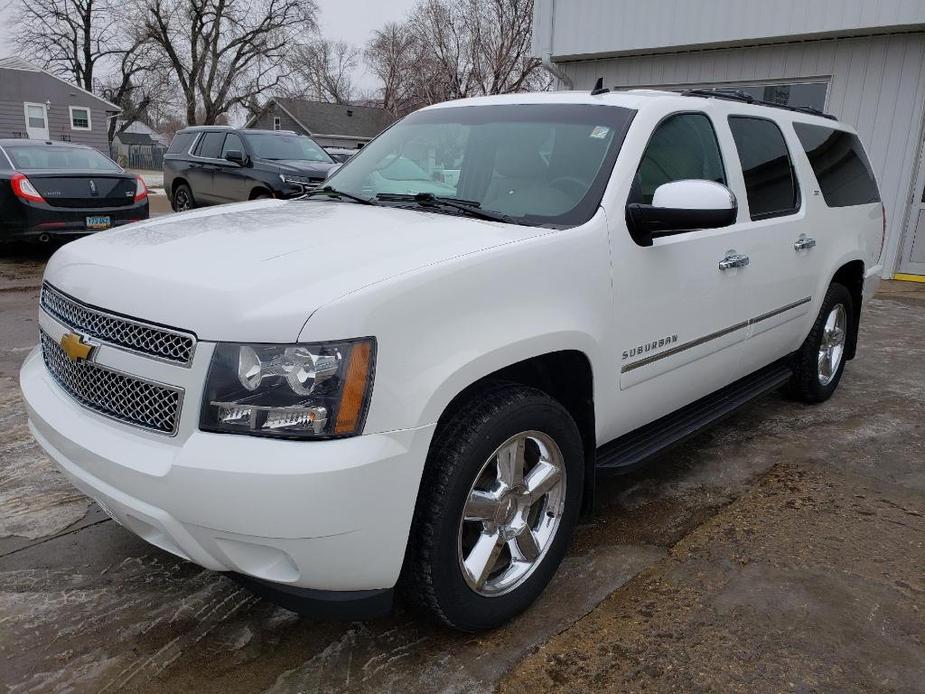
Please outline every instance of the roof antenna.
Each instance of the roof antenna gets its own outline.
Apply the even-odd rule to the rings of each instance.
[[[610,92],[610,89],[603,86],[603,77],[599,77],[596,82],[594,87],[590,93],[593,96]]]

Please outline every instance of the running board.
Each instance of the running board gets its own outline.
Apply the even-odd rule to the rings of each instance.
[[[596,468],[600,471],[627,472],[654,455],[683,441],[728,416],[747,403],[786,383],[792,375],[791,359],[787,358],[762,369],[682,408],[599,447],[596,452]]]

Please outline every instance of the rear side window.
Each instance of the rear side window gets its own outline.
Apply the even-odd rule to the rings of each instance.
[[[723,164],[716,136],[710,120],[702,113],[683,113],[670,116],[660,123],[651,136],[633,182],[628,202],[635,203],[651,204],[655,191],[660,185],[678,180],[695,179],[709,180],[726,184]]]
[[[847,132],[826,127],[794,122],[794,129],[808,157],[826,203],[830,207],[840,207],[879,202],[880,198],[876,182],[869,161],[857,136]]]
[[[182,132],[175,135],[167,151],[168,154],[182,154],[187,153],[195,137],[195,133],[182,133]]]
[[[782,133],[775,123],[766,119],[737,116],[729,116],[729,123],[743,170],[751,220],[755,220],[787,215],[796,212],[799,207],[799,194],[791,158]]]
[[[215,159],[220,158],[225,132],[206,132],[198,145],[196,155],[200,157],[211,158]]]

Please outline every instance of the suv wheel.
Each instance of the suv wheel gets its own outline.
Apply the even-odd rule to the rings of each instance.
[[[408,601],[425,609],[438,621],[466,632],[497,627],[528,607],[540,595],[553,576],[566,551],[577,519],[583,485],[583,449],[578,429],[568,412],[557,402],[540,391],[520,386],[500,384],[473,399],[437,430],[428,459],[415,514],[402,581],[402,592]]]
[[[174,188],[172,202],[172,207],[175,212],[180,212],[190,210],[195,208],[196,204],[191,191],[188,185],[184,183],[180,183]]]
[[[820,403],[831,397],[838,385],[844,370],[846,361],[845,357],[848,339],[854,329],[853,301],[850,292],[842,285],[833,283],[829,288],[818,316],[809,335],[796,355],[794,374],[788,386],[789,393],[798,400],[809,403]]]

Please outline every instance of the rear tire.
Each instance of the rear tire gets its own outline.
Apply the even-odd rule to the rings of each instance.
[[[511,384],[494,384],[468,401],[438,428],[429,453],[419,493],[400,588],[406,601],[428,613],[435,621],[469,633],[494,628],[506,622],[533,603],[552,578],[566,552],[577,520],[583,487],[584,461],[582,442],[577,426],[565,408],[540,390]]]
[[[785,390],[794,399],[808,403],[820,403],[830,398],[838,386],[845,367],[848,341],[856,327],[854,323],[853,301],[850,292],[841,284],[833,283],[829,287],[819,314],[809,334],[797,354],[794,363],[794,373]]]
[[[190,187],[186,183],[181,183],[174,187],[171,203],[172,207],[175,212],[180,212],[195,209],[197,206]]]

